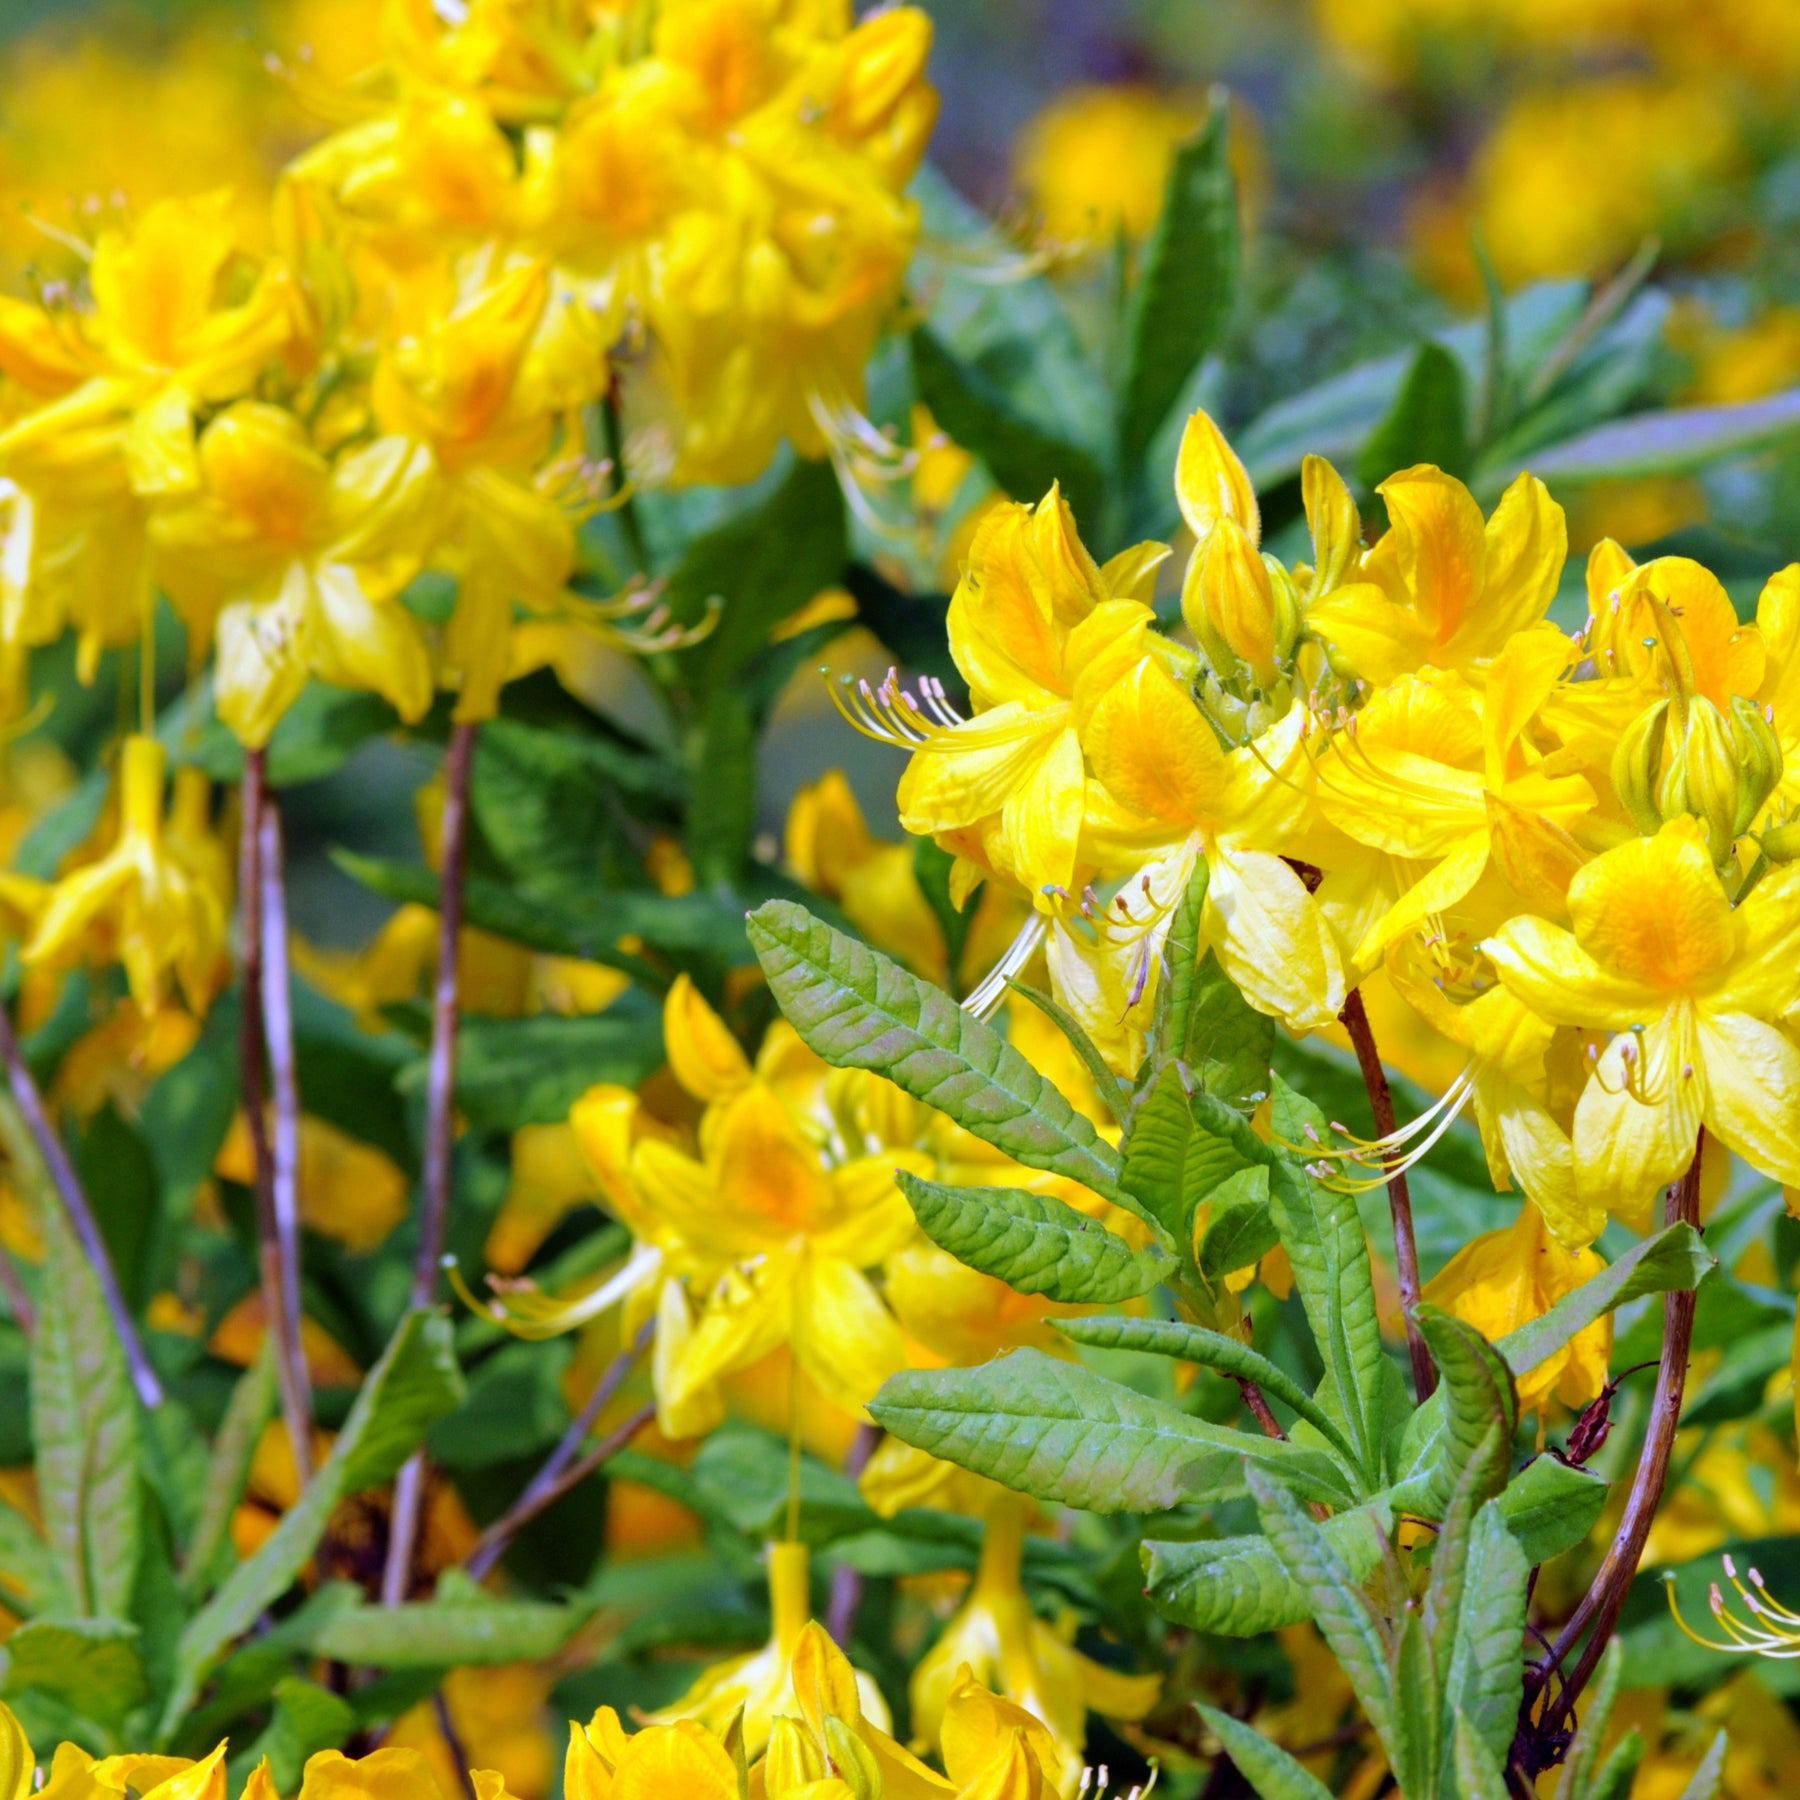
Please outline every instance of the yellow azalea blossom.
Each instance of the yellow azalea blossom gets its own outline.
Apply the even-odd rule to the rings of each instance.
[[[79,1117],[88,1117],[110,1102],[125,1117],[135,1116],[157,1079],[186,1056],[200,1036],[200,1022],[172,1002],[145,1013],[127,996],[70,1047],[56,1071],[55,1092]]]
[[[1037,1619],[1020,1581],[1028,1501],[1005,1494],[988,1514],[978,1570],[965,1602],[914,1671],[909,1688],[915,1740],[930,1741],[947,1725],[951,1699],[972,1677],[1040,1720],[1055,1744],[1057,1777],[1071,1783],[1081,1767],[1088,1711],[1131,1722],[1145,1716],[1161,1692],[1161,1676],[1127,1676],[1093,1662],[1070,1645],[1071,1630],[1059,1631]]]
[[[1476,1238],[1462,1248],[1426,1286],[1423,1297],[1479,1330],[1492,1342],[1547,1312],[1559,1300],[1606,1266],[1593,1250],[1564,1250],[1548,1232],[1543,1215],[1527,1200],[1512,1225]],[[1573,1339],[1519,1378],[1519,1403],[1522,1410],[1540,1409],[1553,1399],[1574,1410],[1594,1398],[1605,1384],[1612,1339],[1611,1318],[1606,1315],[1577,1333]]]
[[[569,1800],[654,1800],[677,1795],[694,1800],[742,1800],[737,1765],[717,1734],[692,1720],[683,1720],[667,1725],[650,1725],[628,1735],[612,1707],[603,1705],[585,1727],[571,1720],[562,1789]]]
[[[1572,931],[1531,915],[1513,919],[1483,945],[1504,983],[1529,1009],[1548,1022],[1616,1033],[1595,1064],[1574,1113],[1575,1188],[1581,1200],[1642,1224],[1655,1192],[1689,1164],[1702,1126],[1752,1165],[1788,1185],[1800,1184],[1800,1133],[1791,1098],[1800,1088],[1800,1052],[1775,1024],[1800,992],[1800,869],[1774,869],[1734,910],[1713,867],[1702,824],[1683,815],[1663,825],[1655,838],[1631,840],[1585,865],[1568,890]]]
[[[99,859],[57,882],[22,952],[27,965],[91,956],[123,962],[133,999],[145,1012],[157,1008],[173,980],[191,1009],[203,1014],[223,974],[225,919],[219,892],[180,864],[165,841],[163,819],[164,751],[156,739],[135,735],[126,738],[121,755],[119,836],[113,849]]]
[[[159,511],[150,525],[159,577],[194,631],[218,630],[215,687],[219,714],[247,746],[260,749],[310,677],[381,693],[409,723],[421,718],[432,697],[432,672],[423,630],[396,596],[422,562],[424,510],[431,470],[428,453],[399,437],[382,438],[330,462],[314,447],[297,416],[259,401],[241,401],[216,416],[199,439],[197,484],[193,494]]]
[[[1005,504],[984,516],[948,612],[951,653],[969,685],[975,714],[964,720],[928,689],[926,712],[890,684],[875,696],[864,696],[871,716],[857,721],[872,734],[913,752],[897,793],[901,822],[913,834],[934,836],[961,859],[951,892],[960,902],[987,868],[1016,879],[1042,908],[1046,891],[1077,886],[1080,835],[1090,798],[1076,718],[1085,704],[1141,656],[1152,614],[1146,602],[1149,576],[1160,558],[1129,552],[1101,569],[1082,546],[1066,503],[1055,488],[1035,507]]]
[[[1517,477],[1485,523],[1478,504],[1463,483],[1433,466],[1420,465],[1392,475],[1378,486],[1391,527],[1362,558],[1358,575],[1308,604],[1307,624],[1354,675],[1378,685],[1426,667],[1453,670],[1477,682],[1510,639],[1541,622],[1554,596],[1568,547],[1564,515],[1541,482],[1528,474]]]
[[[358,1253],[373,1249],[406,1214],[410,1183],[389,1156],[312,1114],[302,1114],[299,1130],[300,1154],[299,1191],[302,1224]],[[214,1175],[251,1187],[255,1180],[254,1158],[247,1117],[239,1110],[214,1160]]]

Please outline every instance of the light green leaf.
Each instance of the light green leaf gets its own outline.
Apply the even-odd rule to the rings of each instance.
[[[1239,247],[1236,191],[1228,155],[1229,106],[1224,90],[1214,89],[1206,122],[1174,152],[1160,214],[1143,251],[1125,322],[1125,373],[1119,430],[1121,460],[1128,469],[1135,465],[1184,387],[1194,366],[1215,346],[1229,322],[1235,296]]]
[[[1287,1752],[1246,1724],[1214,1708],[1199,1703],[1197,1709],[1241,1774],[1262,1800],[1331,1800],[1330,1791]]]
[[[1631,1791],[1646,1748],[1642,1732],[1633,1726],[1615,1745],[1593,1778],[1581,1800],[1626,1800]]]
[[[1402,1470],[1395,1496],[1396,1508],[1430,1517],[1440,1517],[1462,1468],[1484,1443],[1491,1424],[1500,1423],[1504,1443],[1510,1445],[1517,1423],[1517,1399],[1511,1373],[1497,1351],[1470,1327],[1434,1306],[1422,1302],[1414,1315],[1443,1377],[1440,1387],[1409,1421],[1401,1452]]]
[[[258,1356],[234,1386],[232,1397],[213,1443],[199,1517],[183,1557],[182,1586],[191,1599],[208,1592],[217,1576],[221,1552],[226,1544],[230,1520],[242,1496],[252,1458],[266,1424],[274,1417],[278,1401],[272,1338],[266,1338]]]
[[[0,1690],[11,1697],[30,1690],[49,1696],[82,1717],[104,1725],[115,1725],[148,1697],[149,1689],[136,1626],[114,1618],[37,1618],[19,1627],[6,1641]]]
[[[793,902],[768,901],[749,917],[749,938],[779,1006],[807,1045],[833,1066],[872,1069],[1025,1165],[1067,1176],[1139,1212],[1120,1189],[1118,1156],[1056,1089],[993,1029],[888,958],[827,925]]]
[[[1358,476],[1371,491],[1391,474],[1419,463],[1431,463],[1453,474],[1467,473],[1470,455],[1464,375],[1458,360],[1439,344],[1429,340],[1418,346],[1391,406],[1358,454]]]
[[[266,1608],[289,1588],[312,1555],[340,1499],[389,1480],[421,1441],[432,1422],[453,1408],[463,1397],[463,1382],[455,1360],[452,1327],[446,1318],[421,1311],[408,1314],[363,1384],[329,1457],[254,1556],[239,1565],[181,1635],[175,1683],[164,1709],[158,1735],[165,1743],[177,1728],[206,1677],[232,1642],[255,1624]]]
[[[876,1421],[900,1440],[1024,1493],[1098,1512],[1154,1511],[1242,1492],[1242,1464],[1267,1464],[1307,1497],[1341,1507],[1355,1500],[1334,1460],[1324,1451],[1212,1424],[1137,1393],[1082,1367],[1025,1348],[978,1367],[902,1372],[888,1379],[869,1408]]]
[[[1443,1686],[1443,1703],[1448,1714],[1466,1723],[1496,1762],[1503,1764],[1514,1732],[1522,1694],[1522,1664],[1529,1566],[1496,1501],[1487,1503],[1476,1516],[1469,1537],[1466,1570]]]
[[[1350,1683],[1366,1717],[1391,1756],[1395,1737],[1395,1718],[1388,1650],[1381,1624],[1342,1556],[1289,1490],[1254,1466],[1245,1470],[1264,1531],[1290,1576],[1308,1596],[1315,1621]]]
[[[929,1182],[900,1171],[896,1177],[926,1235],[965,1265],[1005,1282],[1019,1292],[1070,1304],[1112,1304],[1144,1294],[1175,1269],[1174,1259],[1152,1250],[1136,1250],[1097,1221],[1053,1196],[1023,1189],[957,1188]]]
[[[301,1647],[312,1654],[348,1664],[394,1669],[541,1661],[554,1655],[592,1612],[592,1604],[561,1605],[538,1601],[493,1598],[465,1579],[453,1575],[443,1579],[433,1600],[390,1607],[365,1604],[329,1613]]]
[[[1179,1358],[1258,1384],[1265,1394],[1283,1402],[1309,1422],[1341,1452],[1353,1477],[1357,1471],[1354,1451],[1339,1427],[1291,1376],[1242,1341],[1208,1329],[1175,1320],[1101,1317],[1057,1321],[1057,1329],[1065,1336],[1092,1347],[1135,1350]]]
[[[37,1209],[47,1248],[40,1317],[32,1342],[30,1381],[39,1505],[63,1595],[56,1604],[81,1617],[128,1617],[141,1549],[139,1471],[141,1449],[137,1404],[125,1358],[95,1275],[66,1226],[57,1203],[49,1201]]]
[[[1642,413],[1604,424],[1559,444],[1531,451],[1529,469],[1551,484],[1691,473],[1730,459],[1776,449],[1800,437],[1800,391],[1799,387],[1761,399],[1734,405],[1701,406]]]
[[[1693,1289],[1718,1262],[1693,1226],[1677,1222],[1641,1242],[1557,1302],[1547,1312],[1504,1337],[1495,1345],[1516,1375],[1525,1374],[1569,1343],[1581,1330],[1615,1308],[1641,1295]]]
[[[1209,1094],[1189,1094],[1180,1069],[1170,1064],[1161,1071],[1151,1092],[1139,1103],[1122,1144],[1123,1166],[1121,1181],[1143,1212],[1158,1222],[1186,1259],[1191,1259],[1195,1220],[1199,1209],[1225,1180],[1266,1159],[1268,1153],[1239,1117]]]
[[[266,1756],[277,1793],[293,1793],[299,1789],[306,1761],[317,1752],[339,1748],[357,1726],[356,1710],[342,1697],[317,1684],[291,1676],[276,1683],[273,1692],[273,1708],[268,1725],[241,1756],[232,1758],[230,1774],[242,1780]]]
[[[1400,1614],[1389,1683],[1391,1710],[1391,1737],[1383,1743],[1402,1794],[1428,1796],[1433,1793],[1433,1778],[1445,1754],[1440,1745],[1441,1712],[1439,1674],[1427,1642],[1425,1626],[1419,1613],[1409,1608]]]
[[[50,1548],[33,1522],[0,1497],[0,1601],[12,1611],[28,1615],[49,1611],[66,1601],[61,1576]]]
[[[1309,1619],[1312,1603],[1306,1590],[1291,1576],[1267,1537],[1254,1534],[1202,1541],[1148,1541],[1142,1546],[1147,1595],[1159,1613],[1174,1623],[1217,1635],[1249,1637]],[[1363,1581],[1380,1563],[1392,1521],[1379,1500],[1327,1518],[1319,1527],[1354,1581]]]
[[[1722,1782],[1728,1743],[1726,1734],[1722,1729],[1715,1736],[1700,1764],[1680,1795],[1678,1800],[1717,1800]]]
[[[1464,1718],[1459,1716],[1454,1718],[1454,1770],[1459,1800],[1510,1800],[1502,1768],[1496,1764],[1492,1752]]]
[[[1257,1263],[1280,1243],[1269,1201],[1269,1168],[1257,1167],[1240,1171],[1223,1182],[1210,1195],[1195,1257],[1201,1274],[1215,1290],[1229,1274]]]
[[[1599,1756],[1622,1681],[1625,1660],[1622,1646],[1616,1636],[1606,1647],[1597,1669],[1598,1678],[1582,1710],[1580,1726],[1568,1751],[1556,1784],[1555,1800],[1584,1800]]]
[[[1379,1477],[1383,1436],[1382,1368],[1386,1358],[1381,1343],[1367,1246],[1354,1198],[1318,1183],[1294,1164],[1269,1152],[1270,1206],[1310,1325],[1366,1480]],[[1283,1142],[1305,1142],[1309,1125],[1323,1142],[1330,1131],[1321,1113],[1278,1078],[1274,1077],[1273,1132]]]
[[[1586,1540],[1604,1507],[1609,1484],[1590,1469],[1577,1468],[1546,1455],[1536,1458],[1509,1481],[1497,1501],[1502,1514],[1530,1564],[1542,1563]]]
[[[1033,503],[1059,482],[1080,523],[1094,520],[1104,491],[1104,478],[1097,462],[1074,441],[1049,436],[1018,410],[1003,387],[976,366],[964,363],[928,327],[919,327],[910,338],[915,389],[939,425],[958,444],[980,458],[998,487],[1014,498]]]

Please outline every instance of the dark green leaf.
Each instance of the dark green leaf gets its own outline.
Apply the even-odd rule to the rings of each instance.
[[[950,655],[947,638],[948,596],[938,593],[915,593],[904,591],[866,563],[852,561],[844,572],[844,585],[856,601],[859,617],[899,665],[931,675],[943,682],[951,699],[959,703],[967,697],[962,678]]]
[[[1198,1703],[1196,1709],[1220,1740],[1224,1750],[1260,1800],[1331,1800],[1330,1791],[1287,1752],[1247,1724],[1209,1706]]]
[[[869,1410],[879,1424],[902,1441],[1032,1496],[1102,1512],[1163,1510],[1185,1501],[1213,1500],[1242,1491],[1243,1465],[1268,1463],[1308,1497],[1341,1506],[1355,1499],[1333,1459],[1324,1451],[1208,1423],[1074,1365],[1026,1348],[977,1368],[902,1372],[886,1381]]]
[[[315,1753],[340,1747],[356,1727],[356,1710],[344,1698],[314,1683],[291,1677],[277,1682],[273,1690],[274,1704],[269,1724],[240,1758],[233,1758],[232,1774],[239,1774],[237,1764],[242,1761],[244,1778],[266,1756],[271,1777],[277,1793],[292,1793],[300,1788],[305,1762]]]
[[[1206,1094],[1188,1094],[1180,1068],[1168,1065],[1136,1109],[1123,1142],[1122,1184],[1144,1213],[1155,1220],[1187,1258],[1192,1255],[1196,1214],[1223,1182],[1263,1159],[1267,1153],[1234,1113]]]
[[[1390,475],[1419,463],[1432,463],[1452,474],[1466,474],[1470,458],[1464,376],[1459,361],[1438,343],[1429,340],[1417,348],[1391,406],[1363,446],[1357,462],[1358,476],[1371,491]]]
[[[826,925],[792,902],[769,901],[748,920],[750,940],[778,1004],[808,1046],[834,1066],[873,1069],[1020,1162],[1077,1180],[1097,1192],[1126,1203],[1118,1182],[1118,1157],[1058,1091],[993,1029],[883,955]]]
[[[1103,494],[1103,476],[1095,460],[1075,442],[1048,436],[1014,406],[1004,386],[986,377],[978,366],[963,363],[929,328],[921,325],[911,336],[914,388],[936,420],[955,442],[981,459],[998,487],[1011,497],[1033,503],[1059,482],[1079,522],[1094,520]]]
[[[1606,1481],[1589,1469],[1573,1467],[1550,1455],[1538,1456],[1510,1480],[1498,1499],[1499,1509],[1530,1564],[1542,1563],[1586,1540],[1604,1508],[1608,1490]]]
[[[710,691],[704,698],[689,757],[693,796],[688,812],[686,842],[697,880],[704,888],[737,884],[750,854],[756,814],[756,728],[747,696],[738,686],[727,683]]]
[[[138,1642],[139,1628],[115,1618],[37,1619],[20,1626],[6,1641],[0,1691],[10,1696],[31,1690],[51,1696],[83,1718],[114,1725],[148,1696],[149,1690]]]
[[[443,1578],[433,1600],[391,1607],[364,1604],[331,1613],[303,1646],[313,1654],[349,1664],[386,1668],[418,1668],[542,1661],[554,1655],[590,1614],[592,1607],[494,1598],[455,1573]]]
[[[1218,342],[1230,319],[1235,294],[1239,246],[1236,192],[1228,155],[1229,111],[1225,92],[1214,89],[1206,122],[1179,147],[1172,158],[1159,219],[1143,249],[1138,277],[1130,297],[1125,329],[1126,364],[1119,432],[1121,461],[1133,467],[1184,387],[1193,368]]]
[[[1174,1260],[1151,1250],[1137,1251],[1099,1222],[1053,1196],[1022,1189],[964,1189],[928,1182],[901,1170],[896,1177],[926,1235],[956,1259],[1023,1292],[1070,1304],[1113,1304],[1146,1293],[1174,1269]]]
[[[427,1444],[436,1463],[453,1470],[478,1468],[528,1457],[553,1445],[569,1422],[569,1411],[560,1383],[572,1353],[566,1338],[543,1342],[509,1342],[481,1362],[470,1375],[465,1403],[433,1425]]]
[[[1395,1492],[1395,1507],[1430,1518],[1440,1516],[1462,1469],[1480,1449],[1493,1425],[1500,1425],[1503,1443],[1509,1446],[1517,1424],[1517,1397],[1511,1373],[1498,1351],[1469,1326],[1434,1306],[1421,1302],[1415,1316],[1443,1379],[1439,1388],[1409,1421],[1402,1450],[1401,1478]]]
[[[1254,1264],[1276,1247],[1279,1240],[1269,1202],[1269,1171],[1265,1166],[1240,1171],[1220,1184],[1209,1198],[1196,1256],[1201,1275],[1216,1289],[1226,1276]]]

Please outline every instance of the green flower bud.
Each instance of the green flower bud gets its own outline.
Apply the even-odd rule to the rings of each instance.
[[[1614,787],[1620,802],[1641,834],[1652,837],[1659,830],[1664,816],[1658,801],[1658,781],[1670,703],[1664,700],[1648,708],[1629,725],[1615,749],[1611,771]]]
[[[1285,667],[1291,657],[1296,642],[1304,625],[1304,603],[1301,588],[1295,576],[1272,556],[1264,554],[1263,561],[1270,578],[1273,606],[1275,659]]]
[[[1800,821],[1783,824],[1763,832],[1758,840],[1762,853],[1774,864],[1786,864],[1800,859]]]
[[[1734,696],[1731,702],[1731,732],[1739,767],[1738,799],[1735,817],[1735,833],[1745,832],[1781,782],[1785,768],[1780,742],[1764,710],[1745,696]]]
[[[1737,830],[1740,788],[1739,758],[1731,726],[1715,704],[1698,696],[1690,702],[1687,729],[1665,775],[1665,819],[1687,811],[1706,825],[1708,845],[1715,862],[1722,865],[1730,858]]]

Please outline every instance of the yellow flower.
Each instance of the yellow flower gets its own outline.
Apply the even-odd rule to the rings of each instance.
[[[1617,1033],[1596,1062],[1574,1113],[1575,1190],[1581,1199],[1642,1223],[1656,1189],[1675,1178],[1692,1158],[1702,1125],[1754,1166],[1789,1185],[1800,1183],[1800,1130],[1791,1101],[1800,1088],[1800,1052],[1774,1024],[1800,991],[1800,869],[1774,869],[1734,910],[1718,879],[1700,822],[1682,815],[1665,824],[1654,838],[1632,840],[1586,864],[1568,890],[1573,932],[1535,917],[1516,917],[1483,945],[1506,986],[1540,1017],[1552,1023]]]
[[[452,1668],[440,1689],[455,1736],[447,1741],[431,1700],[415,1706],[395,1720],[383,1742],[390,1747],[421,1751],[434,1769],[439,1794],[453,1797],[461,1786],[464,1774],[456,1759],[459,1752],[484,1773],[491,1772],[503,1779],[506,1794],[537,1800],[549,1791],[554,1773],[554,1748],[549,1730],[548,1699],[552,1679],[546,1670],[527,1664]]]
[[[372,1250],[405,1215],[409,1190],[407,1177],[387,1155],[312,1114],[303,1114],[300,1123],[300,1162],[299,1187],[302,1221],[308,1228],[341,1243],[353,1253]],[[255,1180],[254,1158],[247,1117],[239,1110],[214,1160],[214,1174],[249,1187]]]
[[[191,627],[203,636],[217,622],[216,696],[220,715],[246,745],[261,748],[310,677],[381,693],[408,722],[421,717],[431,701],[432,677],[423,631],[396,596],[421,566],[430,459],[423,450],[398,437],[383,438],[327,462],[294,414],[259,401],[242,401],[216,416],[200,438],[196,491],[160,511],[150,525],[159,576]]]
[[[944,1706],[938,1737],[941,1757],[958,1800],[1052,1800],[1080,1775],[1069,1773],[1062,1749],[1041,1720],[1014,1701],[986,1690],[967,1666],[959,1670]]]
[[[988,1514],[978,1570],[965,1602],[914,1671],[909,1690],[915,1739],[929,1742],[950,1725],[950,1701],[973,1677],[1042,1722],[1055,1746],[1054,1768],[1060,1782],[1072,1782],[1081,1767],[1088,1710],[1127,1721],[1142,1718],[1161,1693],[1161,1676],[1128,1676],[1106,1668],[1077,1652],[1068,1641],[1072,1631],[1060,1632],[1038,1620],[1020,1582],[1027,1502],[1014,1495],[1003,1495]]]
[[[1537,1208],[1526,1200],[1512,1226],[1478,1236],[1459,1251],[1427,1285],[1423,1297],[1455,1315],[1494,1341],[1547,1312],[1558,1300],[1605,1267],[1603,1259],[1589,1249],[1565,1250],[1556,1243]],[[1567,1407],[1579,1408],[1598,1394],[1606,1382],[1612,1335],[1610,1317],[1604,1317],[1581,1330],[1572,1340],[1520,1379],[1519,1404],[1523,1410],[1542,1408],[1552,1397]]]
[[[1360,575],[1308,604],[1307,623],[1357,676],[1379,685],[1425,667],[1453,670],[1477,681],[1510,639],[1541,621],[1556,591],[1567,549],[1565,517],[1538,479],[1522,474],[1512,483],[1485,524],[1475,499],[1461,482],[1430,465],[1421,465],[1390,476],[1377,487],[1389,513],[1390,529],[1362,558]]]
[[[164,839],[162,808],[165,755],[159,742],[135,734],[124,741],[120,767],[120,827],[116,846],[98,861],[77,870],[57,883],[22,953],[27,965],[92,956],[123,961],[132,996],[142,1010],[151,1011],[162,1002],[172,977],[192,1011],[203,1014],[224,972],[225,912],[217,891],[181,865]]]
[[[603,1705],[586,1726],[570,1721],[563,1787],[567,1800],[657,1800],[677,1795],[694,1800],[741,1800],[736,1763],[715,1733],[690,1719],[667,1725],[650,1725],[628,1735],[613,1708]]]

